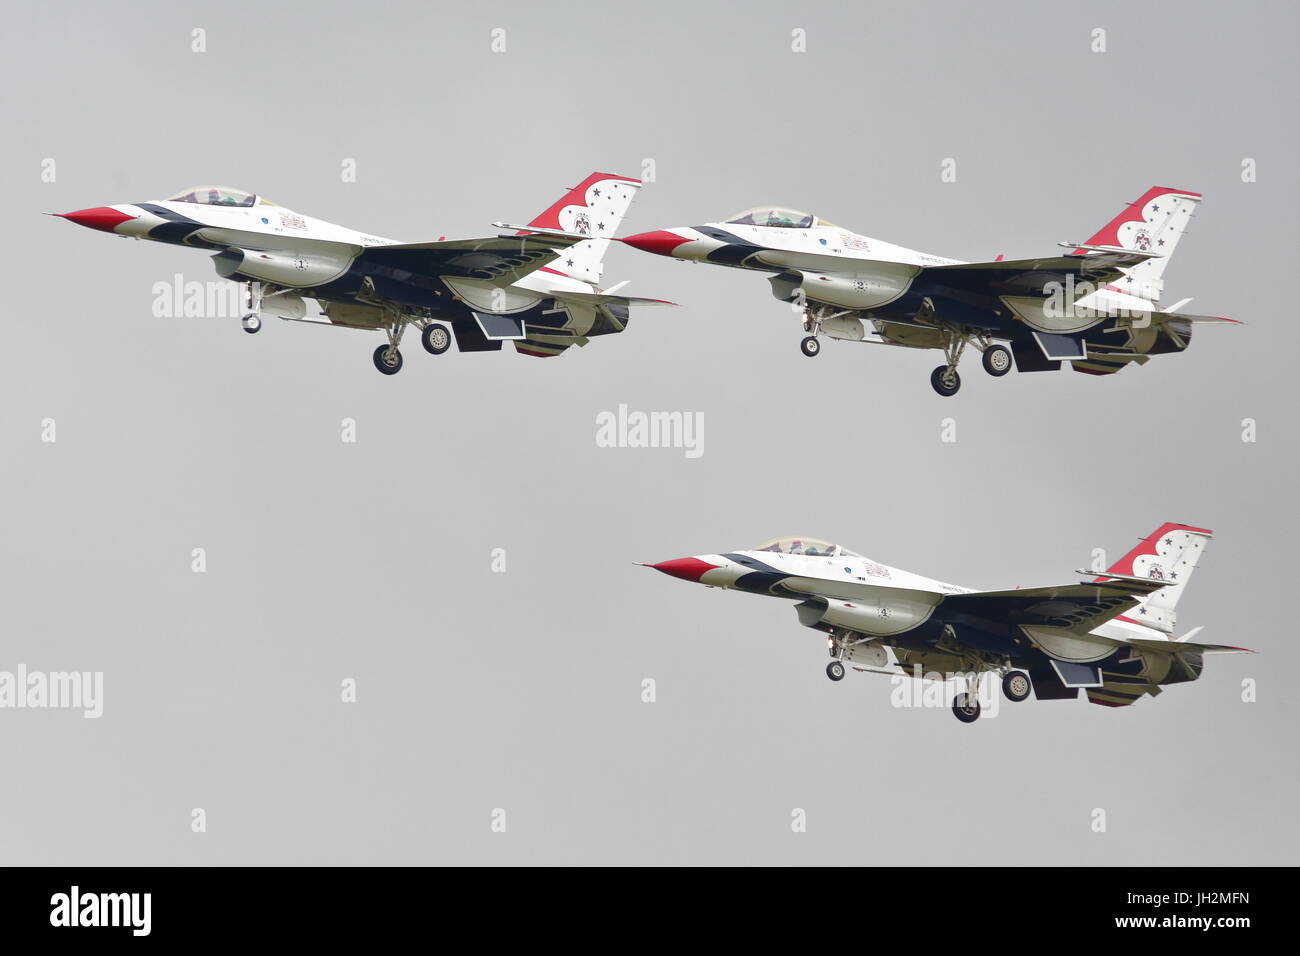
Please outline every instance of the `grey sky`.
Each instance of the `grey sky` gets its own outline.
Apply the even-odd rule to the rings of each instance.
[[[5,595],[0,668],[104,671],[103,718],[62,711],[0,711],[0,761],[9,771],[0,817],[0,860],[13,863],[879,863],[1241,864],[1297,862],[1296,702],[1283,678],[1299,664],[1286,597],[1295,573],[1294,319],[1286,285],[1297,240],[1295,7],[1261,2],[1241,12],[1208,4],[808,4],[599,4],[77,4],[12,11],[1,42],[9,222],[0,243],[11,281],[0,407],[0,572]],[[379,336],[276,322],[248,337],[235,320],[154,318],[152,284],[214,277],[202,253],[111,239],[38,213],[152,199],[207,181],[254,190],[306,214],[405,240],[490,234],[492,221],[532,217],[592,169],[638,175],[649,158],[657,174],[631,210],[624,233],[707,221],[764,201],[796,206],[873,237],[962,259],[1042,254],[1089,235],[1154,183],[1204,192],[1205,200],[1166,274],[1167,299],[1250,324],[1198,330],[1190,351],[1103,380],[1067,372],[989,379],[972,361],[955,400],[930,392],[934,354],[830,343],[813,362],[798,354],[799,325],[760,277],[612,249],[605,279],[683,307],[635,311],[628,332],[544,362],[505,353],[430,357],[408,339],[404,372],[386,379],[369,362]],[[895,710],[884,677],[826,681],[824,642],[783,603],[690,587],[632,563],[749,546],[778,533],[819,534],[894,566],[977,588],[1067,582],[1099,546],[1116,555],[1167,519],[1217,531],[1180,609],[1180,630],[1204,624],[1203,640],[1256,647],[1259,657],[1211,657],[1202,680],[1118,711],[1077,702],[1025,702],[968,728],[944,711]],[[618,408],[704,412],[705,453],[596,447],[595,415]],[[1259,680],[1258,703],[1240,702],[1242,679]],[[342,679],[357,680],[358,702],[339,702]],[[340,442],[341,419],[357,420],[358,442]],[[790,832],[794,807],[808,811],[808,833]],[[208,572],[190,573],[194,547],[207,549]],[[488,831],[495,807],[508,811],[507,833]],[[658,702],[639,702],[644,677],[657,680]],[[193,807],[207,810],[207,833],[190,832]],[[1244,157],[1258,161],[1258,183],[1240,181]],[[1090,52],[1093,28],[1106,29],[1108,53]],[[1258,420],[1258,442],[1241,442],[1242,419]],[[1090,832],[1092,809],[1107,810],[1108,832]],[[40,442],[42,419],[57,421],[57,444]],[[957,183],[939,182],[944,158],[957,160]],[[958,442],[939,441],[943,418],[955,418]],[[491,572],[491,549],[506,549],[507,573]],[[206,29],[207,53],[191,53],[192,29]],[[807,53],[790,52],[794,28],[807,30]],[[489,51],[495,27],[506,30],[506,53]]]

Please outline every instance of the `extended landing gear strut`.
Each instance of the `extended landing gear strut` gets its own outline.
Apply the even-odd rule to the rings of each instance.
[[[982,672],[972,671],[966,675],[966,689],[956,695],[952,708],[954,715],[964,723],[972,723],[978,719],[981,713],[981,707],[978,697],[979,686],[982,676]]]
[[[820,321],[814,315],[812,309],[805,309],[804,313],[803,328],[805,332],[811,333],[801,341],[800,348],[803,354],[808,357],[816,357],[820,352],[820,343],[818,336],[820,329]]]
[[[403,361],[399,346],[407,324],[405,320],[399,317],[385,330],[390,343],[378,347],[373,354],[373,359],[376,369],[386,375],[394,375],[402,369]]]
[[[965,723],[971,723],[978,719],[981,713],[981,707],[978,697],[979,684],[983,676],[983,672],[971,672],[966,675],[966,689],[956,695],[952,708],[953,712],[957,719]],[[1012,702],[1021,702],[1027,699],[1032,691],[1032,683],[1029,675],[1022,671],[1010,669],[1010,665],[1004,662],[1001,683],[1004,696]]]
[[[257,333],[262,328],[262,322],[260,316],[262,293],[261,283],[249,281],[243,283],[242,298],[243,309],[241,319],[241,324],[244,331],[251,334]]]
[[[995,377],[1000,377],[1010,372],[1013,366],[1011,353],[1006,347],[993,343],[986,332],[972,332],[950,325],[943,330],[946,363],[933,371],[931,375],[931,385],[939,395],[946,397],[955,395],[961,386],[961,380],[956,368],[968,343],[982,352],[982,364],[987,373]]]
[[[803,354],[808,357],[815,357],[820,354],[820,341],[818,337],[821,331],[822,323],[853,314],[853,310],[837,310],[824,306],[815,307],[808,305],[803,310],[803,318],[802,325],[805,332],[810,333],[800,342],[800,348]],[[836,337],[832,332],[832,337]]]
[[[956,394],[961,386],[961,381],[957,368],[969,338],[963,331],[954,327],[945,330],[944,348],[946,364],[935,369],[931,375],[931,385],[940,396],[948,397]],[[978,705],[974,716],[968,719],[973,720],[978,717]]]

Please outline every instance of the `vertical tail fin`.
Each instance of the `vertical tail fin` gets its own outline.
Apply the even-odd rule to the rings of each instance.
[[[1174,523],[1166,523],[1150,535],[1107,570],[1115,574],[1171,581],[1169,585],[1151,593],[1130,615],[1135,622],[1172,634],[1176,624],[1175,608],[1205,548],[1212,536],[1212,531]],[[1103,574],[1094,580],[1104,580]]]
[[[553,265],[554,269],[574,278],[599,285],[605,252],[642,182],[638,180],[613,174],[595,172],[527,224],[540,228],[560,229],[569,232],[593,235],[592,239],[568,247]]]
[[[1159,301],[1163,291],[1162,274],[1202,196],[1198,193],[1166,187],[1152,187],[1087,241],[1088,245],[1107,245],[1144,252],[1152,252],[1160,254],[1124,271],[1126,276],[1114,284],[1120,290],[1154,302]]]

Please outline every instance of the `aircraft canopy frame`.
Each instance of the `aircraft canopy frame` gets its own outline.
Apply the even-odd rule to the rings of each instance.
[[[787,536],[768,540],[754,549],[756,551],[768,551],[786,554],[832,557],[844,556],[853,557],[863,557],[856,553],[840,546],[824,540],[807,536]]]

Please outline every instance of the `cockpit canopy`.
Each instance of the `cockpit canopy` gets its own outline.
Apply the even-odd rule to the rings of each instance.
[[[791,209],[779,207],[757,207],[745,211],[725,221],[729,224],[787,228],[809,228],[815,225],[830,226],[831,224],[810,214]]]
[[[861,557],[862,556],[824,540],[808,537],[785,537],[771,540],[755,548],[756,551],[766,551],[797,555],[834,557],[839,556]]]
[[[278,205],[262,197],[237,189],[218,186],[200,186],[170,197],[168,201],[220,206],[249,207],[257,205]]]

